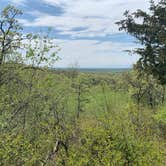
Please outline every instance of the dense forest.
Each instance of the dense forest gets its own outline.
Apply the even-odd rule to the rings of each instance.
[[[24,34],[22,30],[23,28],[18,22],[17,17],[23,13],[20,10],[10,5],[3,9],[0,18],[0,165],[3,166],[108,166],[162,166],[166,165],[166,1],[162,0],[157,4],[151,2],[149,14],[141,10],[131,13],[127,10],[124,14],[124,19],[118,22],[120,29],[125,31],[136,38],[141,43],[143,47],[134,50],[134,53],[140,54],[140,58],[132,70],[122,72],[104,73],[80,72],[76,67],[69,70],[57,70],[53,69],[54,63],[59,60],[58,53],[60,49],[51,38],[49,33],[31,34]],[[142,19],[142,23],[136,21]]]

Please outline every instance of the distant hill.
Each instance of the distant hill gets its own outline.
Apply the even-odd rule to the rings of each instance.
[[[132,68],[78,68],[77,70],[81,71],[82,72],[88,72],[97,73],[95,72],[99,73],[103,73],[107,72],[105,73],[114,72],[123,72],[132,70]],[[54,68],[57,70],[71,70],[74,68]]]

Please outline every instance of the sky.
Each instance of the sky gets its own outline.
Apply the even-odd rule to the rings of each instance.
[[[124,10],[129,10],[132,12],[136,11],[137,9],[141,9],[147,11],[149,6],[149,0],[0,0],[0,10],[4,8],[7,4],[12,4],[14,5],[23,11],[23,15],[18,18],[20,23],[24,26],[24,33],[29,33],[31,32],[36,33],[40,31],[47,31],[48,27],[52,27],[52,37],[55,38],[55,42],[62,50],[57,54],[61,59],[55,63],[55,67],[69,67],[77,65],[82,68],[126,68],[130,67],[139,59],[138,55],[130,55],[124,50],[130,50],[138,46],[135,41],[135,39],[125,33],[118,30],[118,26],[114,23],[124,18],[123,17]]]

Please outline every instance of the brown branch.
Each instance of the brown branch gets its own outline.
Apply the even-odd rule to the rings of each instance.
[[[67,147],[66,143],[62,142],[64,141],[59,140],[57,141],[56,142],[54,148],[52,150],[48,155],[43,163],[43,165],[41,166],[46,166],[46,165],[48,161],[53,159],[55,157],[59,150],[60,146],[62,146],[65,150],[65,151],[68,156],[68,145]]]

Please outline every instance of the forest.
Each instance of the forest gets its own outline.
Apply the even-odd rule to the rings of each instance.
[[[134,14],[127,11],[124,14],[124,19],[116,23],[119,27],[119,31],[123,30],[134,37],[144,46],[132,51],[141,57],[131,70],[127,71],[100,73],[87,72],[85,73],[74,67],[69,70],[57,70],[53,68],[55,62],[59,60],[58,52],[61,50],[55,43],[50,35],[50,30],[46,33],[23,34],[23,28],[19,23],[17,16],[22,15],[22,11],[11,5],[7,6],[1,11],[0,20],[0,166],[166,166],[166,0],[161,0],[158,4],[150,3],[150,14],[139,9]],[[135,21],[139,18],[143,19],[142,23]]]

